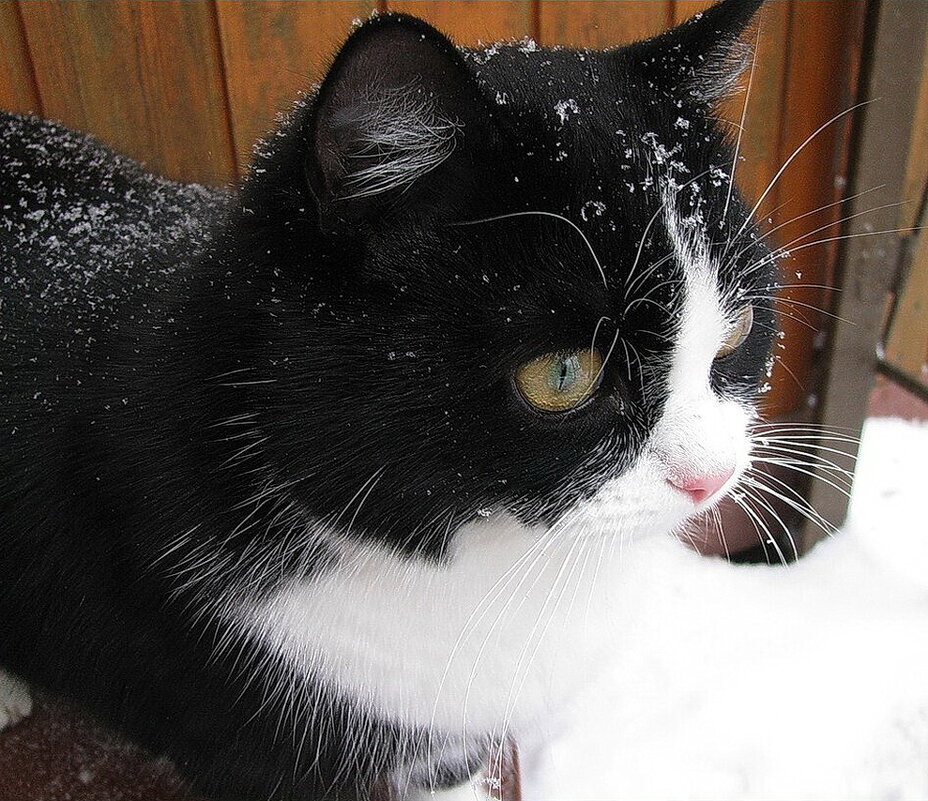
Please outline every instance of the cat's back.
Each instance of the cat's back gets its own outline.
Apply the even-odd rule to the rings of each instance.
[[[11,429],[31,415],[31,405],[40,404],[60,406],[63,393],[86,385],[124,361],[120,353],[146,332],[163,328],[190,275],[193,262],[222,213],[225,195],[199,186],[179,184],[151,175],[135,162],[117,154],[93,138],[45,120],[0,112],[0,410]]]
[[[50,348],[68,348],[75,357],[80,345],[95,340],[144,312],[145,307],[162,293],[170,293],[206,239],[222,208],[223,195],[199,186],[174,183],[145,172],[136,162],[115,153],[93,138],[46,120],[0,112],[0,341],[0,365],[7,367],[47,355]]]

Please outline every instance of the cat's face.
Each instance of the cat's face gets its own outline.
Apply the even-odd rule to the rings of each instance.
[[[286,333],[273,333],[274,384],[266,393],[268,453],[277,471],[300,479],[292,491],[309,512],[411,551],[440,553],[456,528],[496,511],[544,525],[609,508],[609,526],[631,533],[672,529],[717,501],[749,463],[748,426],[765,373],[774,322],[770,300],[774,266],[730,180],[735,157],[708,108],[735,69],[727,64],[735,39],[756,5],[738,0],[652,42],[613,52],[550,50],[519,43],[460,54],[428,26],[407,18],[379,18],[357,31],[337,59],[312,107],[296,123],[313,210],[313,253],[293,259],[304,276],[283,286],[274,315],[286,317]],[[264,168],[274,175],[294,156],[271,153]],[[249,188],[259,199],[268,186],[257,175]]]

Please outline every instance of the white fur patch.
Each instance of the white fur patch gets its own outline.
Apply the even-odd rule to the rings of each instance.
[[[28,686],[20,680],[0,668],[0,731],[17,723],[32,712],[32,701]]]
[[[669,381],[669,395],[663,416],[652,437],[651,446],[666,469],[668,478],[682,478],[703,475],[717,475],[734,471],[729,486],[735,483],[749,464],[750,441],[746,432],[753,411],[735,400],[718,398],[710,386],[710,373],[713,361],[733,321],[727,319],[719,294],[716,276],[718,266],[712,263],[710,246],[701,227],[687,225],[680,219],[671,198],[664,198],[666,226],[678,260],[684,269],[686,297],[677,335]]]

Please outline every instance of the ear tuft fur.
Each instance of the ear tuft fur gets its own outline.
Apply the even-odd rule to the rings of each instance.
[[[388,87],[372,86],[364,101],[343,113],[338,123],[353,131],[350,158],[357,160],[355,164],[343,164],[342,199],[347,200],[372,196],[406,188],[441,165],[455,150],[460,123],[443,114],[436,106],[433,97],[414,87]]]
[[[354,32],[343,47],[319,90],[310,124],[309,180],[326,227],[355,224],[386,212],[395,214],[418,204],[418,209],[435,208],[437,199],[449,195],[451,185],[466,186],[475,148],[479,148],[490,124],[486,107],[459,53],[448,39],[423,21],[403,15],[389,14],[375,17]]]

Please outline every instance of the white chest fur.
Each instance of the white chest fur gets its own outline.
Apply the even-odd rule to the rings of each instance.
[[[496,514],[459,530],[450,560],[441,564],[408,559],[374,546],[346,542],[339,567],[318,578],[293,583],[251,614],[248,627],[280,654],[297,675],[313,675],[352,698],[369,703],[381,718],[427,727],[435,726],[453,736],[523,730],[564,700],[609,636],[610,588],[616,586],[621,529],[610,519],[613,536],[604,537],[588,525],[569,531],[524,527],[507,514]]]

